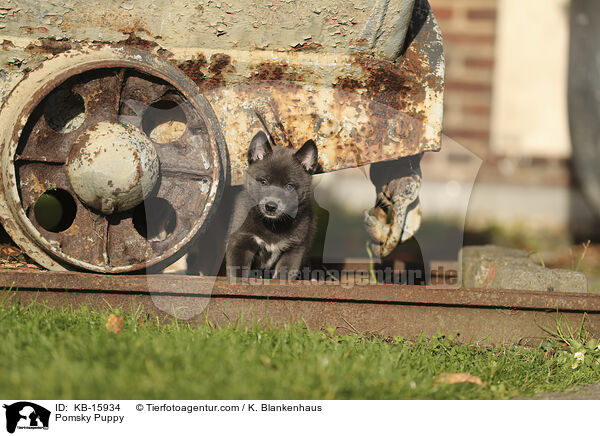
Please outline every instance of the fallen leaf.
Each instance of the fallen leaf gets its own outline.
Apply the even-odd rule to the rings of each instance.
[[[108,331],[116,334],[120,332],[123,326],[123,317],[117,317],[116,315],[112,314],[109,317],[107,322],[105,326]]]
[[[441,373],[436,379],[435,384],[446,384],[469,383],[478,385],[483,386],[482,380],[478,377],[467,373]]]

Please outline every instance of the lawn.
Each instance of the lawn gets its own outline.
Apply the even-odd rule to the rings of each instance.
[[[37,303],[23,308],[5,293],[0,299],[0,396],[4,398],[54,399],[418,399],[498,399],[530,395],[536,392],[563,390],[571,385],[600,381],[600,367],[590,355],[575,370],[573,353],[550,343],[538,348],[459,345],[444,336],[413,341],[400,338],[330,335],[334,331],[310,332],[300,324],[283,328],[226,326],[216,328],[207,324],[194,327],[179,323],[163,324],[139,316],[139,312],[117,313],[99,312],[88,309],[51,309]],[[451,383],[453,376],[439,376],[443,373],[466,373],[480,378],[481,383]]]

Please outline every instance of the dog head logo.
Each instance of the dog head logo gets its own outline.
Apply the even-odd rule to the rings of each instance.
[[[50,415],[50,411],[45,408],[34,403],[24,401],[2,406],[6,409],[6,428],[9,433],[14,433],[16,428],[23,429],[47,429],[49,424]]]

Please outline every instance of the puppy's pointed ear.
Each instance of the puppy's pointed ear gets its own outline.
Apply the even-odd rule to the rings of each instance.
[[[305,142],[305,143],[294,155],[308,173],[312,174],[316,171],[318,163],[318,151],[315,143],[312,139]]]
[[[267,135],[264,132],[260,131],[252,138],[250,146],[248,150],[248,160],[250,164],[251,164],[259,160],[263,160],[266,156],[272,152]]]

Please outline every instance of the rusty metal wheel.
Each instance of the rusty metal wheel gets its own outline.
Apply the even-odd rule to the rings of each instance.
[[[219,200],[225,179],[227,160],[225,145],[213,110],[193,83],[174,66],[149,54],[108,48],[99,48],[76,54],[66,53],[44,63],[42,68],[29,74],[7,99],[0,113],[0,125],[10,127],[2,135],[2,196],[0,200],[0,214],[8,234],[37,262],[51,269],[80,269],[109,273],[129,272],[155,266],[163,266],[179,257],[210,217],[213,206]]]

